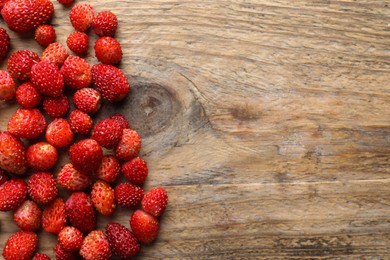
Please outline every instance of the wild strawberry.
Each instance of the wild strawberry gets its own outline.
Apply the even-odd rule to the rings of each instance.
[[[25,82],[18,87],[16,91],[16,101],[24,108],[32,108],[36,107],[40,104],[42,97],[41,93],[40,93],[34,85],[30,82]]]
[[[131,183],[121,183],[115,187],[115,195],[116,203],[121,206],[126,207],[134,207],[138,206],[141,202],[144,196],[144,193],[142,188],[138,186],[130,184]]]
[[[117,146],[115,149],[115,153],[118,159],[125,161],[128,161],[135,157],[139,154],[141,147],[142,144],[141,139],[136,131],[129,129],[123,129],[122,137]]]
[[[16,94],[16,84],[14,80],[8,72],[3,70],[0,70],[0,100],[6,101],[10,101],[14,99]]]
[[[62,118],[56,118],[48,125],[45,136],[48,143],[49,143],[55,147],[59,148],[67,146],[72,143],[74,135],[67,120]]]
[[[122,259],[130,259],[134,256],[138,254],[140,250],[140,245],[137,239],[133,233],[128,229],[124,226],[118,223],[112,222],[106,225],[105,230],[108,241],[113,253]]]
[[[34,255],[37,248],[38,241],[38,237],[35,233],[27,231],[20,230],[9,237],[5,244],[3,251],[3,256],[6,260],[10,259],[27,260],[31,259]]]
[[[64,5],[66,5],[70,4],[74,2],[74,0],[57,0],[58,2]]]
[[[41,227],[42,215],[42,211],[36,203],[30,200],[26,200],[15,212],[13,217],[15,222],[22,230],[29,231],[36,231]]]
[[[90,186],[91,186],[93,182],[93,178],[90,174],[82,173],[75,169],[71,163],[67,163],[69,164],[64,165],[60,171],[57,176],[57,180],[58,184],[67,189],[73,191],[80,191],[84,190]]]
[[[32,31],[40,25],[48,21],[52,16],[54,12],[54,6],[50,0],[14,0],[6,2],[1,12],[1,14],[5,22],[10,29],[16,32],[21,33]]]
[[[93,114],[97,112],[100,109],[101,105],[101,96],[99,92],[94,89],[90,88],[84,88],[77,90],[73,96],[73,101],[77,109],[89,114]]]
[[[168,198],[167,193],[163,188],[159,187],[151,189],[148,193],[146,193],[142,201],[142,209],[146,212],[156,217],[158,217],[162,215],[166,207],[168,202]]]
[[[104,98],[111,102],[116,102],[121,100],[126,97],[130,90],[130,86],[127,79],[121,70],[111,65],[103,64],[97,64],[92,67],[92,74],[93,80],[97,89],[101,94]]]
[[[96,123],[93,129],[92,134],[92,139],[96,140],[101,146],[110,149],[114,148],[121,138],[122,134],[122,129],[120,125],[116,120],[107,118],[100,121]]]
[[[115,209],[115,204],[114,191],[110,186],[109,184],[101,180],[97,180],[99,181],[96,181],[92,188],[91,195],[92,202],[98,212],[105,216],[111,216]]]
[[[0,211],[7,211],[16,210],[25,201],[27,194],[27,184],[21,179],[11,179],[0,186]]]
[[[83,235],[81,231],[80,232],[77,228],[70,226],[68,226],[61,230],[61,231],[58,235],[58,243],[65,251],[72,252],[77,252],[81,247],[83,239]]]
[[[73,110],[70,114],[69,120],[70,126],[73,132],[85,135],[89,133],[92,127],[93,123],[92,119],[88,114],[83,112],[80,110]]]
[[[26,153],[24,145],[19,139],[13,136],[7,132],[0,132],[0,168],[11,173],[20,175],[25,173],[27,169],[27,165],[25,153]]]
[[[92,25],[94,32],[99,36],[109,36],[113,37],[116,31],[118,25],[118,21],[117,16],[113,13],[109,11],[104,11],[99,13],[94,17]]]
[[[83,172],[90,173],[96,171],[100,165],[103,155],[103,151],[98,142],[92,139],[84,139],[72,145],[69,150],[69,154],[70,160],[75,168]]]
[[[78,4],[73,7],[70,12],[70,20],[72,25],[77,31],[84,32],[92,25],[92,23],[94,15],[94,11],[92,6],[84,3],[85,4]]]
[[[0,28],[0,60],[3,60],[4,58],[7,54],[9,50],[10,44],[10,40],[9,36],[7,32],[4,28]]]
[[[126,162],[122,165],[122,172],[130,183],[137,185],[142,185],[146,179],[148,175],[148,170],[146,162],[142,159],[138,157]]]
[[[42,61],[32,66],[31,73],[31,81],[41,93],[49,96],[56,97],[60,96],[63,90],[64,86],[64,79],[57,66],[52,63],[48,61]]]
[[[16,137],[21,138],[26,138],[30,139],[38,137],[42,133],[44,132],[47,126],[45,119],[41,112],[35,108],[28,109],[20,108],[13,115],[9,121],[7,127],[8,132]]]
[[[41,60],[43,61],[47,61],[51,62],[57,66],[58,68],[62,66],[68,56],[68,53],[65,47],[61,44],[57,42],[56,42],[49,44],[44,51],[43,51]]]
[[[45,254],[41,253],[36,253],[33,258],[32,260],[50,260],[50,257]]]
[[[107,238],[103,232],[104,231],[98,230],[94,230],[87,235],[83,241],[82,246],[80,250],[80,254],[84,259],[89,260],[97,260],[95,259],[103,260],[107,260],[110,258],[111,254],[111,250]]]
[[[157,218],[147,213],[142,210],[136,210],[132,215],[130,221],[130,225],[132,230],[134,234],[140,242],[147,244],[150,243],[157,237],[159,229],[159,224]]]
[[[56,164],[58,157],[58,152],[56,148],[50,144],[45,142],[39,142],[30,146],[27,150],[26,157],[28,165],[32,168],[38,171],[46,171],[50,169]]]
[[[42,217],[42,226],[45,231],[51,233],[58,234],[65,226],[67,221],[65,203],[62,198],[57,198],[52,201],[52,202],[45,206]]]
[[[5,4],[5,3],[9,1],[10,0],[0,0],[0,11],[1,11]]]
[[[76,253],[68,252],[63,249],[60,244],[57,244],[54,249],[55,259],[58,260],[76,260]]]
[[[7,174],[0,168],[0,186],[5,183],[5,182],[9,180],[9,178]]]
[[[78,54],[82,55],[87,53],[89,45],[89,39],[87,34],[85,33],[76,31],[68,36],[67,41],[68,42],[66,42],[69,49],[75,53]]]
[[[92,82],[92,74],[90,65],[83,59],[77,56],[70,55],[65,61],[61,69],[61,73],[63,74],[65,83],[68,86],[72,88],[79,89],[86,88],[90,86]]]
[[[114,155],[106,155],[102,157],[102,161],[97,171],[96,172],[96,177],[109,183],[115,182],[115,181],[120,173],[120,169],[121,167],[119,162]]]
[[[27,50],[19,50],[15,52],[9,57],[9,58],[7,62],[7,69],[13,78],[23,81],[31,79],[30,78],[31,67],[41,61],[38,55],[34,52]]]
[[[94,47],[95,53],[96,58],[101,62],[105,64],[117,64],[121,61],[122,57],[122,50],[121,46],[119,42],[113,38],[108,36],[103,36],[96,40]]]
[[[58,193],[57,184],[54,177],[51,173],[47,172],[37,172],[30,176],[28,183],[28,193],[31,198],[36,202],[40,204],[46,204],[54,200]]]
[[[116,113],[111,116],[110,117],[110,118],[115,120],[120,124],[122,129],[130,128],[129,122],[125,117],[125,116],[119,113]]]
[[[96,217],[93,204],[89,196],[82,192],[73,192],[66,202],[66,213],[70,224],[84,233],[88,233],[96,228]]]
[[[55,42],[56,38],[56,35],[55,30],[53,26],[47,24],[43,24],[43,25],[38,26],[34,33],[35,39],[38,43],[39,44],[44,47],[48,46],[51,43]]]
[[[48,115],[53,118],[62,117],[68,112],[70,106],[70,102],[65,94],[62,94],[58,97],[54,97],[46,96],[44,99],[43,104],[43,108]]]

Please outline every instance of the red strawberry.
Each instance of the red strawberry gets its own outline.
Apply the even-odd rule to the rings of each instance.
[[[113,38],[109,36],[103,36],[96,40],[94,47],[95,53],[96,58],[101,62],[107,64],[117,64],[121,61],[123,53],[122,50],[121,46],[119,42]]]
[[[107,155],[103,156],[101,164],[96,172],[96,177],[107,182],[111,183],[115,181],[120,173],[120,164],[116,157],[112,155]]]
[[[142,144],[141,139],[136,131],[129,129],[123,129],[122,137],[117,146],[115,149],[115,153],[118,159],[126,161],[128,161],[135,157],[139,154],[141,147]]]
[[[77,109],[89,114],[93,114],[97,112],[100,109],[101,105],[101,96],[99,92],[94,89],[90,88],[84,88],[77,90],[73,96],[73,101]]]
[[[56,38],[56,35],[54,27],[50,25],[45,24],[41,25],[35,30],[35,35],[34,33],[35,39],[38,43],[39,44],[44,47],[48,46],[51,43],[55,42]]]
[[[0,60],[3,60],[6,55],[7,55],[10,45],[10,40],[9,36],[7,32],[4,28],[0,28]]]
[[[94,230],[87,235],[84,240],[81,247],[80,254],[84,259],[89,260],[108,260],[111,256],[111,250],[107,238],[103,232],[104,231],[98,230]]]
[[[115,209],[115,202],[114,191],[110,186],[109,184],[101,180],[97,180],[99,181],[96,181],[92,188],[91,194],[92,202],[98,212],[105,216],[111,216]]]
[[[67,120],[62,118],[55,118],[48,126],[46,132],[46,141],[55,147],[61,148],[59,147],[64,147],[70,144],[73,140],[74,135]]]
[[[84,3],[85,4],[78,4],[73,7],[70,12],[70,20],[72,25],[77,31],[84,32],[92,25],[92,23],[94,16],[94,11],[92,6]]]
[[[45,206],[42,217],[42,223],[43,229],[47,232],[57,234],[65,227],[67,221],[66,212],[65,202],[60,198],[56,198],[49,204]]]
[[[32,108],[31,109],[19,108],[13,115],[9,121],[7,126],[8,132],[16,137],[22,138],[26,138],[31,139],[37,137],[45,131],[47,125],[45,119],[42,114],[38,109]]]
[[[68,226],[61,230],[61,231],[58,235],[58,243],[61,247],[64,250],[68,252],[77,252],[81,247],[83,240],[83,235],[81,231],[80,232],[77,228],[70,226]]]
[[[15,210],[25,201],[27,194],[27,184],[21,179],[11,179],[0,186],[0,211],[8,211]]]
[[[112,119],[115,119],[120,124],[122,129],[130,128],[129,122],[125,117],[125,116],[119,113],[116,113],[109,117]]]
[[[0,11],[1,11],[5,4],[5,3],[9,1],[10,0],[0,0]]]
[[[69,49],[75,53],[78,54],[82,55],[87,53],[89,45],[89,39],[87,34],[85,33],[76,31],[68,36],[67,41],[68,42],[66,42]]]
[[[6,101],[10,101],[14,99],[16,94],[16,84],[14,80],[8,72],[3,70],[0,70],[0,100]]]
[[[19,139],[6,132],[0,132],[0,168],[11,173],[18,174],[24,174],[27,169],[27,165],[25,153],[26,153],[24,145]]]
[[[9,178],[5,172],[1,169],[0,170],[0,186],[5,183],[5,182],[9,180]]]
[[[90,86],[92,82],[92,74],[90,65],[83,59],[77,56],[70,55],[65,61],[61,69],[61,73],[63,74],[65,83],[68,86],[72,88],[79,89],[86,88]]]
[[[57,184],[54,177],[51,173],[47,172],[37,172],[30,176],[28,183],[28,192],[30,197],[36,202],[40,204],[47,204],[55,199],[58,193]]]
[[[111,102],[116,102],[121,100],[126,97],[130,90],[130,86],[127,79],[121,70],[111,65],[103,64],[97,64],[92,67],[92,74],[93,80],[97,89],[101,94],[104,98]]]
[[[31,67],[41,61],[40,60],[39,56],[35,53],[31,51],[27,50],[19,50],[15,52],[9,57],[9,58],[7,62],[7,69],[13,78],[23,81],[31,79],[30,78]]]
[[[42,97],[41,93],[40,93],[34,85],[30,82],[25,82],[18,87],[16,91],[16,100],[22,107],[27,108],[32,108],[36,107],[40,104]]]
[[[93,181],[93,177],[89,174],[83,173],[76,170],[71,163],[67,163],[69,164],[64,165],[60,171],[57,176],[57,182],[63,187],[69,190],[74,191],[81,191],[92,185]]]
[[[15,212],[13,217],[15,222],[22,230],[29,231],[36,231],[41,227],[42,215],[42,211],[36,203],[30,200],[26,200]]]
[[[162,215],[166,207],[168,202],[168,198],[167,193],[163,188],[159,187],[151,189],[148,193],[146,193],[142,201],[142,209],[146,212],[156,217],[158,217]]]
[[[65,94],[62,94],[58,97],[54,97],[46,96],[44,99],[43,104],[43,108],[46,112],[47,114],[53,118],[62,117],[68,112],[70,106],[70,102]]]
[[[138,157],[135,158],[127,162],[122,165],[122,172],[128,180],[131,183],[137,185],[142,185],[146,179],[148,175],[148,170],[146,162],[142,159]]]
[[[26,157],[28,165],[32,168],[39,171],[45,171],[50,169],[56,164],[58,157],[58,153],[56,148],[50,144],[45,142],[38,142],[38,143],[31,145],[27,150]]]
[[[38,237],[35,233],[27,231],[20,230],[9,237],[5,244],[3,251],[3,256],[6,260],[11,259],[26,260],[30,260],[34,255],[37,247],[38,241]]]
[[[116,31],[118,25],[118,21],[117,16],[113,13],[109,11],[104,11],[99,13],[94,17],[92,25],[94,32],[99,36],[109,36],[113,37]]]
[[[31,81],[41,93],[49,96],[56,97],[60,96],[63,90],[64,86],[64,79],[57,66],[52,63],[48,61],[42,61],[32,66],[31,73]]]
[[[159,229],[159,224],[157,218],[141,210],[136,210],[132,215],[130,221],[130,225],[132,230],[134,234],[140,242],[147,244],[150,243],[157,237]]]
[[[65,251],[60,245],[61,244],[57,244],[54,249],[55,257],[56,260],[76,260],[76,254],[74,253]]]
[[[93,172],[98,169],[101,163],[103,155],[103,151],[99,144],[95,140],[91,139],[84,139],[72,145],[69,150],[69,154],[70,160],[75,168],[83,172],[89,173]]]
[[[1,14],[5,22],[10,29],[16,32],[23,33],[31,31],[48,21],[52,16],[54,12],[54,6],[50,0],[13,0],[6,3],[1,11]]]
[[[82,192],[73,192],[66,202],[66,213],[70,224],[84,233],[88,233],[96,228],[96,217],[93,204],[89,196]]]
[[[40,253],[36,253],[33,258],[32,260],[50,260],[50,256],[49,258],[46,254]]]
[[[89,133],[92,127],[93,123],[92,119],[88,114],[83,112],[80,110],[73,110],[70,114],[69,122],[71,128],[74,133],[77,133],[85,135]]]
[[[115,189],[115,198],[118,205],[125,207],[134,207],[138,206],[141,202],[144,196],[144,192],[142,188],[135,185],[133,185],[129,183],[122,183],[118,185],[117,185]]]
[[[140,245],[137,239],[131,231],[124,226],[118,223],[111,222],[106,226],[105,230],[108,241],[111,248],[114,254],[122,259],[130,259],[134,256],[138,254],[140,250]]]
[[[70,4],[74,2],[74,0],[57,0],[58,2],[64,5],[66,5]]]
[[[116,120],[107,118],[100,121],[96,123],[92,132],[92,139],[96,140],[101,146],[110,149],[114,148],[119,141],[120,141],[122,134],[122,129],[120,125]]]
[[[58,66],[58,68],[62,66],[68,56],[68,53],[65,47],[61,44],[57,42],[56,42],[49,44],[44,51],[43,51],[41,60],[43,61],[47,61],[51,62],[57,66]]]

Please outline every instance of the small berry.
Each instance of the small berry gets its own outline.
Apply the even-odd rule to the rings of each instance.
[[[8,238],[3,249],[3,256],[6,260],[10,259],[27,260],[31,259],[34,255],[37,248],[38,240],[38,235],[32,232],[20,230],[12,235],[12,236]]]
[[[17,138],[7,132],[0,132],[0,168],[4,170],[14,174],[21,175],[25,173],[27,169],[27,165],[25,153],[26,151],[23,143]]]
[[[106,155],[104,156],[103,156],[101,164],[96,172],[96,177],[100,179],[110,183],[115,182],[115,181],[120,173],[120,171],[121,167],[119,162],[114,155]]]
[[[101,181],[103,180],[99,180],[97,181],[96,181],[92,188],[91,195],[92,202],[98,212],[105,216],[111,216],[115,209],[115,204],[114,191],[107,182]]]
[[[72,88],[79,89],[86,88],[90,86],[92,82],[92,74],[90,65],[83,59],[77,56],[70,55],[65,61],[61,69],[61,73],[63,74],[65,83],[68,86]]]
[[[118,185],[117,185],[115,189],[115,198],[118,205],[125,207],[133,207],[131,208],[138,206],[141,202],[144,196],[144,192],[142,188],[138,186],[130,184],[131,183],[122,183]]]
[[[129,129],[123,129],[122,137],[117,146],[115,149],[115,153],[118,159],[125,161],[128,161],[134,158],[139,154],[141,147],[142,144],[141,139],[136,131]]]
[[[122,165],[122,172],[125,176],[129,182],[135,185],[142,185],[146,179],[148,175],[148,170],[146,162],[142,159],[138,157],[135,158],[125,163]]]
[[[64,86],[64,81],[63,76],[56,65],[49,61],[42,61],[32,66],[31,73],[31,81],[35,86],[42,94],[54,97],[60,96],[63,90]]]
[[[66,42],[69,49],[75,53],[78,54],[82,55],[87,53],[89,45],[89,39],[87,34],[85,33],[76,31],[68,36],[67,41],[68,42]]]
[[[57,180],[58,184],[67,189],[73,191],[80,191],[84,190],[90,186],[91,186],[93,182],[93,177],[89,174],[83,173],[75,169],[71,163],[67,163],[69,164],[64,165],[60,171],[57,176]]]
[[[58,260],[76,260],[76,254],[71,252],[68,252],[63,249],[60,244],[57,244],[54,249],[55,259]]]
[[[122,135],[122,129],[120,125],[116,120],[107,118],[100,121],[96,123],[93,129],[92,134],[92,139],[96,140],[101,146],[105,148],[110,149],[114,148],[120,140]]]
[[[125,117],[125,116],[119,113],[116,113],[109,117],[112,119],[117,120],[120,125],[122,129],[130,128],[129,122]]]
[[[92,127],[93,123],[92,119],[88,114],[83,112],[80,110],[73,110],[70,114],[69,122],[71,128],[74,133],[77,133],[85,135],[89,133]]]
[[[27,149],[26,156],[27,162],[30,167],[38,171],[45,171],[50,169],[56,164],[58,157],[58,152],[56,148],[50,144],[45,142],[39,142],[32,145]]]
[[[147,244],[152,242],[157,237],[159,229],[159,224],[157,218],[141,210],[136,210],[132,215],[130,221],[130,225],[132,230],[134,234],[140,242]]]
[[[111,254],[111,250],[106,235],[100,230],[94,230],[87,235],[83,241],[82,246],[80,250],[80,255],[86,260],[94,260],[98,259],[103,260],[107,260],[110,258]]]
[[[49,258],[46,254],[40,253],[36,253],[33,258],[32,260],[50,260],[50,256]]]
[[[16,210],[25,201],[27,194],[27,183],[21,179],[11,179],[0,186],[0,211],[7,211]]]
[[[121,61],[123,52],[120,43],[115,39],[109,36],[103,36],[96,40],[94,47],[95,53],[96,58],[101,62],[105,64],[117,64]]]
[[[92,88],[83,88],[78,90],[77,90],[73,96],[73,101],[77,109],[89,114],[93,114],[97,112],[100,109],[101,105],[101,96],[99,92]]]
[[[72,145],[69,150],[69,154],[70,160],[76,169],[86,173],[91,173],[98,169],[101,163],[103,155],[103,151],[101,147],[98,142],[92,139],[84,139]]]
[[[62,66],[68,56],[68,53],[65,47],[61,44],[57,42],[56,42],[49,44],[44,51],[43,51],[41,60],[43,61],[47,61],[51,62],[57,66],[59,68]]]
[[[44,47],[48,46],[51,43],[55,42],[56,38],[56,35],[55,30],[52,25],[44,24],[39,26],[38,27],[35,31],[35,39],[38,43],[39,44]]]
[[[7,69],[13,78],[23,81],[31,79],[30,78],[30,73],[33,65],[34,65],[40,62],[40,59],[38,55],[34,52],[27,50],[19,50],[15,52],[9,57],[9,58],[7,62]]]
[[[81,231],[80,232],[77,228],[70,226],[68,226],[61,230],[61,231],[58,235],[58,243],[63,249],[64,250],[68,252],[77,252],[81,247],[83,239],[83,235]]]
[[[118,21],[117,16],[113,13],[109,11],[104,11],[99,13],[94,17],[92,25],[94,32],[99,36],[109,36],[113,37],[116,31],[118,25]]]
[[[94,16],[94,12],[93,7],[89,4],[83,3],[85,4],[78,4],[76,5],[71,9],[69,17],[72,25],[77,31],[84,32],[90,27],[91,27],[93,20]]]
[[[28,183],[28,193],[31,198],[36,202],[40,204],[46,204],[54,200],[58,193],[57,184],[54,177],[51,173],[47,172],[37,172],[30,176]]]
[[[96,228],[96,217],[94,207],[90,198],[86,193],[80,192],[73,192],[66,202],[66,213],[70,224],[79,230],[84,233],[88,233],[92,231]]]
[[[47,127],[45,136],[48,143],[49,143],[55,147],[59,148],[67,146],[72,143],[74,136],[74,135],[67,120],[62,118],[56,118]]]
[[[36,231],[41,227],[42,219],[42,211],[39,207],[35,202],[30,200],[26,200],[15,212],[13,218],[18,227],[19,227],[23,230],[28,231]]]
[[[140,245],[137,239],[133,233],[128,229],[124,226],[118,223],[111,222],[106,226],[105,230],[108,241],[111,248],[114,254],[122,259],[130,259],[134,256],[138,254],[140,250]]]
[[[7,32],[4,28],[0,28],[0,60],[3,60],[7,54],[9,50],[10,44],[10,38]]]
[[[41,94],[34,85],[30,82],[25,82],[18,87],[16,91],[16,101],[24,108],[32,108],[37,107],[40,103],[42,99],[42,95]]]
[[[74,0],[56,0],[61,4],[66,5],[70,4],[74,2]]]
[[[65,203],[62,198],[57,198],[47,205],[46,206],[43,212],[42,219],[42,223],[43,229],[47,232],[57,234],[65,227],[67,221]]]
[[[70,106],[70,102],[65,94],[62,94],[58,97],[54,97],[46,96],[44,99],[43,104],[43,108],[48,115],[53,118],[62,117],[68,112]]]
[[[14,80],[8,72],[3,70],[0,70],[0,100],[5,101],[10,101],[14,99],[16,95],[16,84]]]
[[[168,202],[168,198],[167,193],[163,188],[159,187],[151,189],[148,193],[146,193],[142,201],[142,209],[146,212],[156,217],[157,217],[161,216],[166,208]]]
[[[21,138],[25,138],[30,139],[38,137],[42,133],[44,132],[47,126],[46,120],[42,114],[39,109],[33,108],[20,108],[13,114],[11,118],[8,122],[7,129],[9,133],[16,137]]]

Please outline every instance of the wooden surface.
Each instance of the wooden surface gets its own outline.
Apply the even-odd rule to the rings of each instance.
[[[111,10],[119,16],[119,30],[116,37],[122,45],[125,54],[121,66],[134,87],[127,101],[114,107],[105,106],[99,117],[118,111],[124,112],[143,139],[142,155],[148,163],[151,172],[144,189],[162,185],[169,191],[169,206],[161,222],[160,236],[151,246],[143,246],[139,259],[165,258],[222,259],[234,258],[305,259],[390,259],[390,2],[376,0],[305,0],[165,1],[112,1],[90,0],[96,11]],[[67,35],[73,31],[68,20],[68,9],[55,2],[56,16],[53,21],[60,42],[65,43]],[[11,213],[1,213],[0,249],[16,226],[10,221]],[[32,41],[11,33],[13,50],[27,48],[40,52],[42,48]],[[40,232],[40,250],[52,256],[55,236]],[[16,106],[1,104],[0,125],[3,130]],[[130,211],[120,210],[114,214],[114,219],[128,226]],[[96,63],[91,46],[88,61],[92,64]],[[99,216],[99,229],[109,220]],[[92,47],[96,37],[90,31]]]

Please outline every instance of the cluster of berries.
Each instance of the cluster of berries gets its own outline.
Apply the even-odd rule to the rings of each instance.
[[[94,123],[93,116],[101,107],[103,98],[111,104],[123,100],[129,94],[130,86],[126,77],[116,65],[123,59],[121,45],[114,37],[118,23],[117,16],[108,10],[95,14],[91,4],[75,4],[68,15],[75,31],[69,35],[66,44],[75,55],[70,55],[63,45],[56,41],[55,29],[48,23],[55,11],[51,0],[0,0],[1,14],[9,29],[19,33],[35,31],[35,40],[45,48],[41,56],[29,50],[19,50],[12,53],[7,61],[7,71],[0,69],[0,101],[16,101],[21,107],[12,115],[7,125],[7,131],[0,132],[0,211],[13,211],[14,221],[21,230],[12,235],[5,244],[2,256],[6,259],[51,259],[43,253],[37,253],[38,237],[36,233],[39,229],[58,235],[58,243],[54,250],[56,259],[76,259],[79,254],[85,259],[108,259],[113,255],[127,260],[139,253],[141,243],[150,243],[156,238],[159,230],[159,219],[167,205],[167,192],[161,187],[154,188],[144,194],[142,186],[148,175],[147,163],[140,158],[141,140],[137,132],[131,128],[127,119],[118,113]],[[97,229],[97,213],[106,216],[112,215],[117,206],[135,209],[129,220],[130,229],[118,223],[110,222],[103,231]],[[91,66],[81,56],[88,52],[89,39],[86,33],[90,26],[99,37],[94,44],[95,56],[102,63]],[[10,39],[5,29],[0,28],[0,59],[4,59],[9,49]],[[55,175],[53,172],[61,154],[58,149],[68,149],[69,161]],[[72,193],[66,200],[60,197],[59,188]],[[122,172],[127,182],[115,184]],[[57,0],[62,4],[70,4],[74,0]],[[76,109],[69,112],[72,101]],[[66,93],[73,93],[70,99]]]

